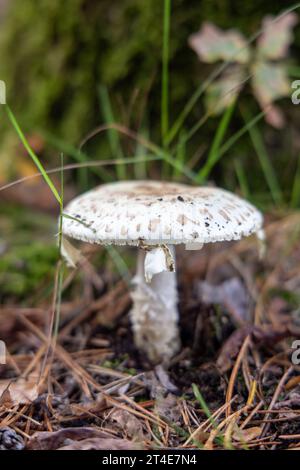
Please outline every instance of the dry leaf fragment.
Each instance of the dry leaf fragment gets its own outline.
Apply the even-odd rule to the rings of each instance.
[[[110,420],[114,422],[114,426],[125,432],[125,435],[131,438],[135,438],[139,440],[143,440],[144,436],[142,422],[136,418],[133,414],[125,410],[121,409],[115,409],[110,415]]]
[[[245,324],[251,320],[250,309],[250,297],[243,283],[238,277],[234,277],[218,285],[213,285],[205,281],[199,283],[199,295],[202,301],[207,304],[220,304],[225,307],[232,316],[236,323],[239,325]]]
[[[245,429],[241,429],[237,427],[236,428],[232,436],[234,440],[243,443],[247,443],[255,439],[260,436],[262,431],[261,427],[255,426]]]
[[[213,24],[209,22],[204,22],[199,32],[192,34],[189,39],[189,43],[192,49],[194,49],[202,61],[209,63],[215,62],[219,60],[228,61],[228,60],[244,64],[248,62],[250,54],[250,52],[245,39],[242,34],[235,30],[223,31]]]
[[[242,68],[235,66],[231,66],[223,73],[219,79],[214,80],[214,82],[210,84],[206,91],[205,101],[206,103],[206,108],[214,115],[221,113],[225,109],[229,107],[235,101],[243,86],[246,76]]]
[[[286,57],[290,45],[293,39],[292,28],[297,24],[298,20],[297,13],[291,12],[276,20],[276,16],[268,15],[264,18],[262,23],[263,31],[257,42],[258,50],[258,54],[266,59],[275,60],[281,59]]]

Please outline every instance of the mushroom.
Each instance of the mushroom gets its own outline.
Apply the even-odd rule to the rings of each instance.
[[[179,350],[180,344],[178,328],[178,299],[175,266],[175,245],[184,244],[187,249],[200,249],[205,243],[236,240],[255,232],[262,239],[262,230],[263,218],[261,213],[248,202],[227,191],[213,187],[196,187],[175,183],[151,181],[128,181],[102,185],[78,197],[69,203],[65,210],[68,217],[63,217],[63,235],[87,242],[105,245],[129,245],[138,247],[137,271],[132,281],[133,286],[131,295],[133,304],[130,314],[136,347],[145,352],[151,361],[167,363],[174,354]]]

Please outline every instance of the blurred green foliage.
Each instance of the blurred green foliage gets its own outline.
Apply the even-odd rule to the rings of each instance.
[[[0,78],[6,81],[8,101],[25,132],[45,131],[65,144],[64,153],[78,160],[77,145],[83,136],[97,125],[117,121],[143,132],[144,136],[160,143],[160,110],[162,27],[163,0],[10,0],[0,28]],[[188,36],[198,30],[203,21],[211,21],[222,29],[236,28],[249,37],[259,29],[263,16],[270,13],[275,15],[294,3],[269,0],[172,0],[172,11],[170,49],[170,117],[173,122],[194,91],[209,73],[212,68],[200,62],[187,44]],[[261,122],[234,145],[220,160],[214,169],[213,177],[219,184],[235,189],[238,182],[242,194],[260,204],[270,202],[270,190],[267,183],[271,175],[278,177],[283,193],[279,201],[299,208],[300,148],[293,145],[299,110],[295,106],[290,115],[291,124],[280,134]],[[41,283],[53,277],[57,256],[57,247],[50,243],[45,244],[30,240],[13,240],[13,249],[9,249],[0,256],[0,279],[1,295],[23,297],[37,290]],[[210,119],[187,146],[182,143],[187,131],[203,116],[204,110],[202,99],[192,110],[179,136],[179,143],[171,149],[177,159],[192,166],[191,160],[195,162],[198,170],[213,151],[254,117],[258,111],[254,102],[241,100],[237,104],[230,127],[224,126],[224,132],[219,118]],[[97,141],[97,152],[90,152],[96,158],[102,157],[145,154],[145,149],[128,147],[115,131],[110,131],[108,140]],[[6,134],[9,124],[3,117],[0,130],[0,156],[8,152],[12,131]],[[32,233],[34,220],[21,220],[20,233]],[[295,58],[300,45],[299,27],[293,49]],[[217,146],[218,135],[214,138],[219,125],[222,141]],[[137,166],[136,175],[147,175],[146,168],[142,172]],[[1,233],[2,240],[10,240],[10,235]],[[180,177],[180,172],[174,170],[174,177]],[[96,179],[104,178],[101,172]],[[13,218],[9,212],[7,219]]]
[[[32,244],[18,245],[0,257],[0,274],[1,296],[8,296],[12,295],[21,298],[26,295],[36,295],[38,289],[45,280],[52,282],[57,260],[57,247],[54,245],[45,245],[40,242],[33,242]]]
[[[11,204],[6,203],[0,205],[0,225],[1,229],[0,234],[0,304],[3,299],[17,296],[20,300],[25,298],[25,296],[38,297],[42,294],[42,288],[47,289],[53,285],[53,279],[58,257],[58,248],[56,245],[56,241],[53,237],[57,229],[55,220],[49,215],[33,213],[31,209],[27,209]]]

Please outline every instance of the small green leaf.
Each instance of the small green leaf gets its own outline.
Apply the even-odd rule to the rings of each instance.
[[[235,30],[223,31],[210,22],[204,22],[200,31],[190,36],[189,41],[189,45],[198,55],[201,61],[211,63],[221,60],[226,61],[230,61],[244,64],[248,62],[250,57],[250,50],[245,39],[242,34]]]

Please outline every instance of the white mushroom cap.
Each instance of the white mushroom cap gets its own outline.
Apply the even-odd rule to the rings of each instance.
[[[262,227],[263,219],[262,214],[250,203],[227,191],[212,187],[195,187],[182,184],[151,181],[127,181],[102,185],[76,198],[68,204],[64,212],[72,218],[63,218],[63,233],[70,237],[90,243],[124,245],[140,245],[143,241],[146,245],[167,244],[185,244],[191,247],[211,242],[237,240],[244,236],[259,232]]]

